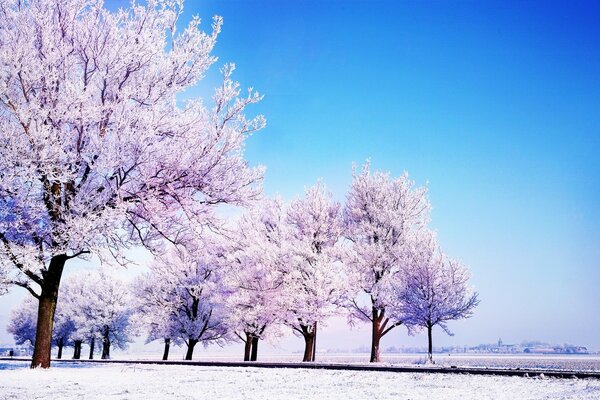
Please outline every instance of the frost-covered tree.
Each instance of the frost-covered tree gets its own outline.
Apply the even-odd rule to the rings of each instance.
[[[71,338],[76,329],[75,323],[70,315],[70,311],[66,305],[64,300],[62,298],[58,301],[54,320],[52,338],[52,344],[57,347],[57,358],[62,359],[63,348],[70,345],[72,343]]]
[[[225,289],[220,271],[220,265],[218,259],[224,256],[215,243],[199,245],[185,247],[177,247],[150,265],[151,271],[148,278],[151,282],[163,282],[165,286],[161,285],[147,286],[151,290],[157,290],[162,291],[154,297],[160,299],[167,298],[169,302],[165,305],[169,326],[165,329],[174,337],[183,341],[187,345],[186,360],[191,360],[196,344],[201,343],[206,346],[212,343],[220,344],[227,340],[228,329],[225,320],[225,312],[226,308],[224,303]]]
[[[94,339],[90,343],[91,353],[97,340],[101,344],[102,350],[101,359],[110,359],[110,348],[126,349],[134,336],[131,323],[131,318],[133,311],[132,305],[133,301],[127,284],[108,271],[102,271],[77,274],[69,278],[69,286],[73,285],[78,287],[79,291],[70,291],[68,295],[74,295],[69,300],[74,313],[71,317],[78,329],[84,332],[90,332],[90,336]]]
[[[354,170],[352,183],[347,198],[343,214],[345,227],[345,234],[350,243],[345,259],[348,274],[350,291],[348,295],[347,304],[351,312],[349,321],[359,320],[372,323],[371,363],[380,361],[380,339],[403,321],[390,313],[388,309],[396,303],[394,288],[402,277],[400,273],[402,261],[408,248],[409,238],[414,232],[424,228],[428,222],[430,206],[425,187],[416,187],[406,173],[396,179],[392,179],[388,173],[379,172],[371,173],[368,161],[359,173]]]
[[[404,264],[404,277],[403,284],[398,291],[398,307],[395,311],[405,319],[407,324],[415,325],[426,329],[428,336],[428,361],[432,363],[432,328],[439,325],[447,334],[452,335],[446,322],[470,317],[479,302],[477,293],[472,290],[468,283],[470,275],[468,269],[458,262],[449,258],[441,251],[433,234],[429,232],[423,232],[414,239],[413,244]]]
[[[39,301],[37,336],[32,366],[49,367],[52,324],[62,272],[66,261],[89,254],[111,254],[121,261],[123,246],[134,243],[151,246],[159,236],[177,242],[182,230],[203,225],[210,219],[212,207],[220,203],[241,204],[257,196],[262,169],[249,167],[243,156],[243,146],[248,134],[264,126],[264,118],[245,119],[244,112],[246,106],[262,98],[252,90],[241,96],[239,85],[231,80],[234,65],[223,67],[223,83],[215,91],[212,106],[199,100],[180,101],[178,95],[197,84],[216,59],[211,53],[221,27],[221,19],[215,16],[211,34],[200,31],[200,18],[194,17],[184,29],[178,30],[182,9],[182,0],[150,0],[145,6],[133,2],[129,9],[107,10],[101,1],[61,0],[0,0],[0,182],[0,265],[10,264],[12,268],[8,280],[29,290]]]
[[[17,345],[27,344],[34,347],[35,342],[37,305],[34,299],[28,297],[21,303],[12,310],[6,329],[13,337]]]
[[[174,317],[177,315],[173,310],[174,301],[173,288],[171,283],[163,279],[163,275],[159,273],[149,273],[142,276],[135,280],[132,286],[132,290],[135,296],[136,312],[135,318],[137,325],[142,327],[146,332],[146,344],[161,339],[164,343],[163,360],[168,360],[170,348],[171,344],[178,345],[182,343],[175,329]],[[155,265],[153,270],[161,267]]]
[[[341,231],[341,219],[340,204],[334,201],[323,184],[319,183],[305,191],[304,197],[291,203],[287,212],[287,221],[289,225],[287,266],[283,284],[285,295],[281,297],[286,309],[285,323],[291,327],[294,333],[304,338],[305,346],[303,361],[314,361],[316,342],[317,327],[334,314],[345,284],[345,278],[339,260],[339,252],[337,246]]]
[[[242,216],[233,235],[226,259],[227,268],[224,278],[230,292],[226,300],[228,308],[227,315],[228,324],[236,336],[245,343],[244,361],[256,361],[259,340],[280,334],[277,325],[282,320],[283,311],[281,299],[283,278],[286,265],[287,225],[285,209],[281,200],[266,199]]]

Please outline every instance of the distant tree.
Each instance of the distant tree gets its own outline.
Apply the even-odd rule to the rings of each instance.
[[[71,338],[76,329],[75,323],[71,317],[70,312],[63,299],[58,301],[54,320],[52,336],[52,344],[57,347],[57,358],[62,359],[63,347],[72,345]]]
[[[73,346],[73,359],[81,359],[82,344],[90,344],[89,359],[93,358],[95,343],[95,333],[93,332],[89,322],[84,318],[78,317],[81,313],[81,299],[86,298],[87,294],[87,286],[81,284],[81,278],[79,274],[75,274],[65,279],[60,289],[60,297],[59,301],[62,311],[69,319],[73,324],[73,329],[70,334],[69,338]],[[57,309],[57,314],[60,312]]]
[[[22,345],[27,344],[34,347],[35,342],[37,305],[34,299],[30,298],[27,298],[12,310],[6,329],[13,337],[17,345]]]
[[[319,183],[305,191],[304,197],[291,203],[287,212],[287,221],[289,225],[287,267],[284,275],[282,300],[286,309],[285,323],[291,327],[294,333],[304,338],[305,346],[303,361],[314,361],[315,357],[317,328],[336,312],[337,304],[343,292],[345,280],[339,259],[338,241],[341,233],[341,221],[340,204],[334,201],[323,184]]]
[[[400,273],[402,261],[408,247],[408,240],[411,235],[425,227],[428,223],[430,206],[425,187],[416,187],[406,173],[396,179],[391,179],[388,173],[376,172],[371,174],[368,161],[360,172],[354,171],[352,184],[348,193],[344,211],[345,235],[350,244],[345,260],[349,279],[348,286],[347,305],[351,312],[350,317],[351,324],[355,319],[372,323],[371,362],[380,362],[380,339],[395,327],[403,323],[403,319],[391,314],[388,309],[397,302],[394,288],[403,277]]]
[[[226,299],[228,324],[236,336],[245,343],[244,361],[256,361],[257,357],[259,340],[269,336],[278,335],[277,324],[283,320],[283,311],[281,299],[284,274],[286,263],[285,254],[287,227],[285,208],[279,199],[274,200],[266,199],[242,216],[230,242],[226,261],[225,282],[231,292]]]
[[[425,328],[428,335],[428,361],[433,362],[432,328],[439,325],[447,334],[452,335],[447,325],[449,321],[467,318],[471,316],[474,308],[479,304],[478,294],[469,287],[468,282],[470,274],[466,268],[458,262],[447,257],[438,246],[433,233],[424,232],[416,236],[411,250],[404,265],[405,278],[399,291],[397,312],[410,324]]]
[[[39,300],[37,331],[32,367],[49,367],[53,320],[63,269],[67,261],[87,254],[110,255],[124,263],[122,249],[133,243],[153,248],[161,236],[177,243],[182,231],[201,226],[212,218],[212,209],[219,203],[244,204],[258,195],[263,168],[250,168],[243,156],[244,143],[249,134],[264,127],[264,118],[245,119],[245,106],[260,101],[261,96],[251,90],[240,97],[240,86],[231,80],[234,65],[223,66],[223,82],[215,91],[212,105],[198,100],[180,101],[182,93],[196,85],[216,59],[211,53],[222,25],[221,18],[215,17],[210,35],[199,30],[200,19],[195,16],[183,31],[176,28],[184,9],[180,0],[148,1],[145,6],[133,2],[129,9],[110,11],[99,1],[63,0],[0,0],[0,179],[0,266],[12,265],[6,282],[24,287]]]
[[[172,283],[165,280],[163,274],[153,273],[148,273],[137,278],[132,285],[132,290],[135,296],[136,312],[135,318],[136,324],[146,330],[146,344],[158,340],[162,340],[164,344],[163,360],[168,360],[171,345],[180,345],[182,342],[175,330],[176,326],[174,319],[177,315],[173,310],[174,295]]]
[[[225,319],[224,288],[218,258],[223,256],[219,253],[218,246],[212,244],[202,245],[196,244],[196,246],[180,247],[174,249],[150,265],[151,270],[148,278],[150,282],[164,282],[166,285],[147,285],[148,290],[156,290],[161,291],[154,296],[158,299],[168,299],[165,309],[165,314],[158,314],[167,318],[169,326],[160,328],[165,329],[175,337],[182,340],[187,345],[186,360],[191,360],[196,344],[201,343],[206,346],[212,343],[222,344],[227,340],[228,329]]]
[[[84,332],[90,332],[91,336],[90,349],[92,355],[96,340],[100,341],[102,348],[101,359],[109,359],[111,347],[126,349],[134,336],[131,323],[131,317],[133,312],[131,295],[125,282],[117,278],[114,274],[102,270],[98,272],[93,272],[74,275],[70,284],[76,285],[81,288],[79,296],[70,298],[74,313],[72,317],[76,325]]]

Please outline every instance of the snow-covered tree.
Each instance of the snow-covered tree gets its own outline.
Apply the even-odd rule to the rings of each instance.
[[[99,1],[63,0],[0,0],[0,190],[0,265],[11,264],[9,282],[27,288],[39,301],[37,336],[32,366],[49,367],[52,325],[62,273],[66,261],[89,254],[110,254],[123,262],[123,246],[134,243],[152,247],[159,236],[177,242],[182,231],[208,223],[215,205],[221,203],[242,204],[258,195],[263,169],[249,167],[243,156],[243,145],[248,135],[264,126],[264,118],[245,119],[244,112],[246,106],[262,98],[252,90],[241,96],[239,85],[231,80],[234,65],[223,66],[223,83],[215,91],[212,106],[199,100],[180,101],[180,94],[198,83],[216,59],[211,53],[221,27],[221,18],[214,17],[211,34],[200,31],[200,18],[194,16],[185,29],[177,29],[182,12],[182,0],[151,0],[145,6],[133,2],[129,8],[110,11]]]
[[[158,273],[145,274],[134,281],[132,285],[132,290],[135,296],[136,311],[135,320],[138,326],[142,327],[146,332],[146,344],[156,340],[162,340],[164,343],[163,360],[168,360],[169,353],[171,344],[178,345],[182,343],[182,341],[175,330],[174,318],[176,314],[173,310],[174,300],[172,284],[164,280],[162,274]],[[155,264],[153,271],[160,267]]]
[[[380,361],[380,339],[403,321],[389,312],[389,308],[396,303],[395,288],[402,277],[400,272],[402,261],[408,248],[409,238],[414,232],[424,228],[428,224],[430,207],[426,187],[416,187],[406,173],[396,179],[392,179],[388,173],[378,172],[371,173],[368,161],[359,173],[354,169],[352,182],[347,198],[343,214],[345,227],[345,234],[350,243],[345,259],[349,279],[347,305],[351,311],[350,318],[351,323],[356,319],[372,323],[371,363]]]
[[[72,343],[71,338],[76,329],[75,323],[72,318],[70,312],[70,311],[62,298],[58,301],[54,320],[52,338],[52,344],[57,347],[57,358],[61,360],[62,356],[63,348],[70,345]]]
[[[225,312],[226,308],[224,303],[225,289],[223,283],[218,259],[224,257],[216,244],[196,244],[195,246],[181,247],[174,249],[150,265],[151,271],[148,278],[150,282],[164,282],[159,285],[149,285],[147,289],[160,291],[154,298],[169,300],[165,307],[168,312],[165,316],[169,324],[165,327],[161,327],[161,331],[166,332],[183,341],[187,345],[186,360],[191,360],[196,344],[201,343],[206,346],[212,343],[220,344],[227,340],[228,329],[225,320]]]
[[[13,337],[17,345],[27,344],[34,347],[35,342],[37,305],[34,299],[28,297],[21,303],[12,310],[6,329]]]
[[[283,314],[282,302],[280,298],[282,294],[283,272],[286,266],[286,239],[287,225],[285,209],[281,199],[266,199],[242,216],[233,235],[227,257],[225,279],[226,284],[231,292],[226,300],[228,308],[227,315],[228,324],[235,335],[245,343],[244,361],[257,361],[258,340],[281,334],[276,325],[282,320]]]
[[[66,278],[60,288],[59,301],[61,308],[55,313],[63,313],[68,316],[73,325],[73,330],[70,335],[69,338],[73,345],[73,359],[80,359],[82,347],[83,343],[90,344],[89,359],[93,359],[95,347],[95,341],[96,337],[88,321],[84,318],[78,317],[81,312],[81,300],[87,297],[87,286],[81,284],[83,279],[80,274]]]
[[[334,201],[323,184],[319,183],[305,191],[304,197],[291,203],[287,212],[287,221],[289,225],[287,266],[284,277],[283,289],[285,294],[282,298],[286,309],[285,323],[291,327],[294,333],[304,338],[305,346],[303,361],[314,361],[317,329],[318,325],[323,323],[336,312],[336,306],[341,296],[345,283],[345,279],[339,260],[339,250],[337,246],[341,231],[341,219],[340,204]]]
[[[428,361],[432,363],[432,328],[439,325],[447,334],[452,335],[446,322],[470,317],[479,302],[477,293],[472,290],[468,283],[470,275],[466,267],[456,261],[449,258],[441,251],[433,234],[429,232],[424,232],[414,238],[414,242],[403,267],[404,278],[402,286],[398,289],[398,299],[396,312],[404,318],[407,324],[415,325],[426,329],[428,336]]]
[[[79,291],[69,291],[69,295],[79,294],[78,296],[69,298],[73,312],[72,319],[78,329],[85,333],[89,332],[94,341],[90,343],[91,352],[93,352],[96,340],[101,343],[102,349],[101,359],[110,359],[110,348],[126,349],[134,336],[131,323],[131,318],[133,311],[132,305],[133,301],[126,283],[107,271],[102,271],[76,274],[69,281],[69,286],[74,285],[78,287]]]

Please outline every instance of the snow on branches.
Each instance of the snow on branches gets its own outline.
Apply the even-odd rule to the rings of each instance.
[[[429,220],[430,205],[425,187],[416,187],[406,173],[396,179],[392,179],[387,173],[377,172],[371,173],[368,161],[360,171],[354,170],[352,183],[348,193],[343,214],[345,236],[351,243],[345,257],[345,263],[349,275],[347,305],[351,311],[350,318],[371,322],[373,329],[371,352],[371,361],[379,361],[379,343],[381,338],[392,329],[405,321],[390,314],[389,308],[395,304],[394,287],[396,282],[402,278],[401,270],[402,262],[408,248],[409,238],[415,232],[425,228]]]
[[[258,341],[267,337],[279,336],[281,333],[277,328],[283,317],[282,301],[284,272],[286,267],[288,226],[285,207],[280,199],[265,199],[245,213],[239,221],[229,244],[224,279],[230,291],[226,301],[228,307],[227,316],[229,328],[246,344],[244,357],[245,361],[256,361]]]
[[[447,257],[438,246],[435,236],[432,232],[423,231],[412,239],[412,245],[403,264],[403,280],[401,286],[397,288],[397,301],[394,311],[408,324],[427,329],[429,349],[427,358],[432,362],[432,328],[437,325],[450,335],[452,334],[448,328],[447,322],[470,317],[474,309],[479,303],[478,294],[472,290],[468,283],[470,275],[467,269],[460,263]]]
[[[341,219],[340,204],[334,201],[324,185],[320,182],[310,188],[306,189],[304,197],[290,203],[287,213],[287,222],[289,226],[287,267],[285,271],[283,300],[286,308],[285,323],[293,328],[294,333],[305,338],[304,362],[314,360],[314,343],[318,324],[324,322],[335,313],[337,304],[342,295],[345,284],[345,276],[339,260],[339,240],[341,233]]]
[[[206,346],[211,343],[223,344],[228,338],[228,330],[225,321],[225,312],[224,297],[227,293],[224,286],[218,260],[222,255],[217,245],[212,243],[209,244],[197,244],[193,249],[180,247],[173,249],[150,265],[150,273],[143,278],[137,291],[141,296],[141,310],[145,315],[143,320],[149,323],[150,333],[149,339],[161,337],[185,342],[187,346],[186,359],[191,360],[196,343],[201,343]]]

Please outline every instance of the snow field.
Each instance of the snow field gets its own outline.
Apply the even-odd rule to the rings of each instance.
[[[124,399],[139,400],[162,399],[295,399],[345,400],[358,399],[408,399],[412,400],[471,399],[600,399],[600,380],[557,379],[435,374],[418,374],[360,371],[346,371],[173,366],[159,365],[100,365],[86,368],[52,368],[48,370],[31,370],[27,368],[0,371],[0,399]]]

